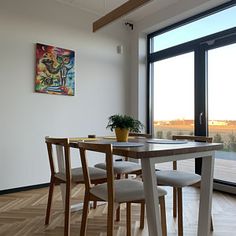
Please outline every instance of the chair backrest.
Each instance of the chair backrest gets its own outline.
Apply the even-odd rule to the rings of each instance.
[[[213,139],[214,138],[206,136],[202,136],[186,135],[173,135],[172,138],[174,140],[186,140],[198,142],[203,142],[212,143]],[[173,163],[173,170],[177,170],[177,163],[175,160]]]
[[[180,139],[184,140],[182,139],[186,140],[200,142],[205,142],[212,143],[213,139],[212,137],[202,136],[185,135],[184,135],[173,135],[172,138],[174,140],[182,140]]]
[[[152,135],[150,134],[142,133],[138,133],[130,132],[129,135],[131,137],[139,137],[148,138],[152,138]]]
[[[108,202],[115,200],[114,199],[114,181],[113,160],[113,148],[111,144],[97,144],[85,142],[80,142],[79,141],[78,146],[80,150],[80,154],[83,172],[85,184],[85,187],[86,191],[90,191],[91,187],[92,187],[89,173],[88,164],[88,157],[87,152],[89,151],[103,153],[105,157],[106,164],[107,180],[107,187],[109,195],[108,196]]]
[[[56,173],[61,173],[65,175],[66,179],[66,181],[70,181],[71,179],[71,165],[70,152],[69,139],[65,138],[55,138],[45,137],[45,142],[47,146],[50,168],[51,172],[51,176],[54,177]]]

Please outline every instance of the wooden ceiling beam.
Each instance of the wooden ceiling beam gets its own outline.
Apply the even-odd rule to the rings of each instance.
[[[150,1],[152,0],[129,0],[117,8],[113,10],[93,23],[93,32],[94,32],[106,25],[114,21],[124,15],[129,13],[139,7],[140,7]]]

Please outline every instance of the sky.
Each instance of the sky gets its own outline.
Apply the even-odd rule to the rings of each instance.
[[[193,22],[162,34],[154,38],[154,51],[158,51],[186,42],[199,38],[227,29],[234,27],[236,27],[236,6],[230,8],[225,10]]]
[[[160,61],[154,63],[154,120],[194,119],[194,53],[193,52]],[[235,106],[236,98],[236,44],[230,45],[208,51],[208,98],[209,120],[236,120],[236,110]],[[222,12],[196,22],[164,34],[159,39],[154,41],[154,48],[160,47],[158,50],[181,43],[204,36],[218,31],[236,26],[236,7],[231,8]],[[165,40],[168,39],[176,39],[174,40]],[[216,22],[220,22],[218,25]]]
[[[208,51],[208,89],[209,111],[209,119],[232,120],[236,120],[236,44],[231,45]]]
[[[154,63],[154,120],[163,120],[186,119],[194,119],[194,69],[193,62],[194,54],[192,53],[187,54],[183,55],[160,61]]]

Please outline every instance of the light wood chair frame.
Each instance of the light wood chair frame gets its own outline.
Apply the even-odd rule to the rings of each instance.
[[[142,202],[140,206],[140,229],[142,229],[144,228],[145,210],[145,202]],[[147,138],[145,139],[152,138],[152,135],[150,134],[145,133],[141,133],[129,132],[129,137],[142,138]],[[140,168],[139,170],[124,174],[126,179],[127,178],[129,174],[134,174],[138,176],[142,175],[142,169]],[[116,211],[116,221],[120,221],[120,207],[118,207]],[[123,176],[120,175],[117,175],[116,178],[119,179]],[[123,157],[126,159],[123,161],[129,161],[128,158],[129,157]]]
[[[45,142],[47,146],[47,149],[51,174],[50,181],[48,199],[47,206],[46,210],[45,225],[48,225],[50,221],[51,212],[52,204],[54,189],[55,185],[61,184],[65,184],[65,199],[64,206],[65,210],[64,215],[64,236],[66,236],[70,235],[70,226],[71,204],[71,191],[72,185],[79,184],[84,184],[84,181],[75,181],[77,182],[72,181],[71,164],[70,148],[69,139],[67,138],[51,138],[47,136],[46,138],[45,136]],[[63,150],[63,158],[65,170],[64,171],[65,176],[58,176],[57,174],[54,155],[54,151],[53,146],[61,146]],[[97,179],[92,181],[93,184],[96,184],[101,183],[106,181],[106,179]]]
[[[115,201],[114,179],[115,179],[113,167],[113,148],[111,144],[96,144],[80,142],[78,144],[80,151],[81,160],[83,169],[85,184],[84,209],[83,210],[82,219],[80,231],[80,236],[86,235],[87,221],[88,213],[89,209],[88,204],[89,206],[89,201],[105,201],[93,195],[90,191],[92,187],[88,168],[86,151],[93,151],[102,153],[106,154],[105,155],[107,171],[107,190],[109,193],[107,202],[108,202],[107,225],[107,235],[112,236],[113,234],[115,209],[116,205]],[[131,203],[145,203],[144,199],[139,201],[126,202],[126,224],[127,236],[131,236]],[[166,218],[165,201],[165,197],[163,196],[159,198],[160,200],[161,221],[162,227],[163,235],[166,235]]]
[[[71,166],[70,155],[69,140],[66,138],[53,138],[45,137],[45,140],[47,147],[48,154],[51,173],[50,183],[49,190],[47,207],[45,221],[45,225],[48,225],[50,220],[52,202],[54,189],[54,186],[58,184],[65,184],[66,188],[65,195],[65,200],[64,207],[65,205],[64,222],[64,234],[65,236],[70,235],[70,205],[71,183]],[[65,170],[65,179],[57,177],[56,174],[56,170],[54,157],[53,150],[53,145],[63,146],[64,155],[65,159],[64,158]]]

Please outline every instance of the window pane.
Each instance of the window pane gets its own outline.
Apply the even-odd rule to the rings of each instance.
[[[208,53],[208,72],[209,116],[209,127],[210,135],[214,138],[213,142],[222,142],[224,145],[224,150],[216,152],[216,158],[214,178],[230,182],[236,183],[236,111],[235,107],[236,95],[235,91],[236,85],[236,69],[235,65],[236,57],[236,44],[231,44],[233,45],[226,46],[211,50]]]
[[[189,134],[193,134],[194,130],[194,52],[189,53],[159,61],[158,61],[153,64],[154,68],[153,78],[154,78],[154,128],[154,138],[163,138],[172,139],[172,135]],[[194,173],[194,160],[178,161],[178,169],[186,170]],[[172,163],[164,163],[162,164],[158,164],[157,168],[165,169],[166,168],[172,168]]]
[[[189,132],[193,132],[193,126],[194,110],[194,52],[189,53],[167,59],[160,61],[154,62],[154,119],[157,123],[164,122],[168,123],[168,124],[172,121],[178,123],[189,123],[189,119],[191,122],[191,129],[189,126]]]
[[[236,27],[236,6],[230,8],[201,19],[195,21],[162,34],[154,37],[153,40],[153,52],[155,52],[190,41],[215,33],[231,28]]]

